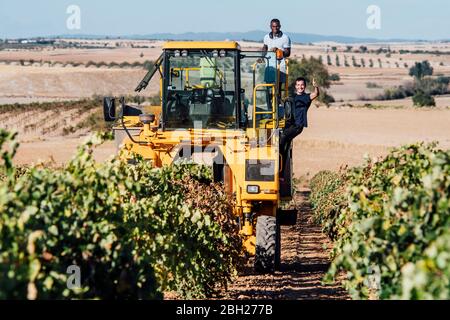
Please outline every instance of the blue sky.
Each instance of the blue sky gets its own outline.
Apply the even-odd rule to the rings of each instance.
[[[323,0],[294,0],[274,1],[260,0],[256,1],[234,0],[210,1],[200,0],[164,0],[152,1],[136,0],[120,1],[92,0],[0,0],[0,38],[9,38],[77,33],[78,34],[125,35],[135,34],[199,32],[219,32],[267,30],[271,18],[276,17],[281,20],[283,30],[287,32],[310,33],[326,35],[337,35],[361,37],[419,39],[435,40],[440,39],[450,39],[450,0],[344,0],[339,1]],[[69,16],[65,11],[69,5],[78,5],[81,10],[81,30],[67,30],[66,21]],[[377,30],[369,30],[365,24],[369,16],[366,12],[368,5],[378,5],[381,11],[381,28]]]

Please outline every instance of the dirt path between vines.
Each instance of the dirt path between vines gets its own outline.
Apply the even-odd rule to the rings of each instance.
[[[331,244],[327,237],[321,232],[321,228],[312,222],[312,212],[309,200],[309,191],[303,190],[295,195],[298,210],[297,222],[295,226],[281,226],[281,244],[282,248],[281,259],[281,270],[276,272],[272,275],[263,275],[255,273],[252,269],[250,261],[248,266],[243,271],[241,275],[229,286],[228,291],[223,293],[223,299],[286,299],[290,300],[319,299],[337,300],[350,299],[344,289],[338,285],[323,285],[322,280],[329,266],[329,253]]]

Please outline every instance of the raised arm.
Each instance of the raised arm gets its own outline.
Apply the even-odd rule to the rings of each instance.
[[[314,88],[314,92],[311,93],[310,96],[311,101],[315,100],[319,95],[320,93],[320,91],[316,81],[313,77],[312,84]]]

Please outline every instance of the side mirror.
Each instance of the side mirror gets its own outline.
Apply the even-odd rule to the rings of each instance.
[[[116,117],[116,113],[115,98],[113,97],[104,97],[103,100],[103,106],[104,120],[107,122],[111,122],[115,121]]]

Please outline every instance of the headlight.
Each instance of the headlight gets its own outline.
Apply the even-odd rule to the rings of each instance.
[[[252,194],[258,194],[259,192],[259,186],[257,185],[247,185],[247,193]]]

